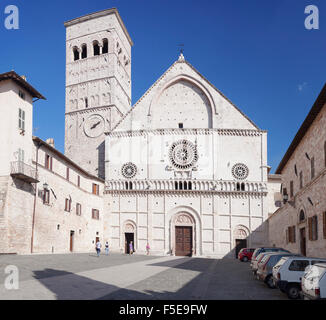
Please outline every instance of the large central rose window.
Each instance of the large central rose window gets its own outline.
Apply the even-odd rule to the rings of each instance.
[[[178,169],[189,169],[194,166],[198,159],[198,156],[196,147],[194,144],[187,140],[180,140],[174,143],[173,143],[170,149],[169,156],[171,162],[174,167]]]

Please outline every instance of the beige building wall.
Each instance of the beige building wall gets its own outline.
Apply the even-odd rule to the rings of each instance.
[[[326,236],[324,211],[326,211],[326,179],[325,175],[326,171],[326,119],[325,96],[325,88],[323,90],[299,131],[294,141],[296,141],[296,146],[292,153],[286,156],[286,160],[279,172],[282,176],[282,181],[283,193],[287,193],[288,201],[281,206],[268,220],[269,228],[270,244],[283,247],[295,252],[302,253],[303,240],[301,236],[302,229],[305,229],[306,256],[326,257]],[[314,240],[309,239],[309,218],[317,215],[318,225],[318,238]],[[295,226],[295,242],[288,242],[287,228]],[[304,214],[304,219],[300,222],[300,214],[301,210]],[[300,185],[300,175],[302,171],[302,188]],[[293,196],[291,189],[291,180],[293,184]],[[312,167],[314,167],[314,175],[312,175]],[[312,166],[312,159],[314,159],[314,163]]]
[[[79,252],[94,252],[96,236],[104,243],[103,222],[104,218],[103,201],[104,182],[95,177],[91,177],[88,173],[74,165],[70,160],[66,161],[59,152],[38,138],[34,138],[33,150],[34,154],[33,166],[37,168],[39,183],[28,183],[21,179],[9,176],[6,178],[7,182],[6,198],[4,214],[7,230],[7,241],[1,242],[2,246],[0,252],[24,254],[35,253],[58,253]],[[50,195],[48,204],[43,202],[44,184],[47,183]],[[45,154],[52,156],[52,170],[45,168]],[[71,199],[71,208],[69,212],[65,210],[65,199]],[[99,209],[99,220],[92,218],[92,209]],[[93,182],[99,186],[99,195],[93,194]],[[81,204],[81,215],[76,215],[76,203]],[[73,230],[73,243],[71,248],[71,234]],[[69,179],[65,176],[69,167]],[[78,186],[78,175],[80,180],[80,186]]]

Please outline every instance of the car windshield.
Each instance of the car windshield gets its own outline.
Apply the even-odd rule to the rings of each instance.
[[[258,258],[258,256],[260,253],[260,249],[259,248],[255,249],[255,250],[253,254],[253,259]]]
[[[261,260],[261,262],[263,262],[267,260],[270,256],[271,255],[266,254],[266,256],[265,254]]]
[[[283,265],[288,258],[289,257],[284,257],[282,258],[276,263],[275,268],[280,267]]]

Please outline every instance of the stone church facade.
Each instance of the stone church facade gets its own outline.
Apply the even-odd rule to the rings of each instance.
[[[27,238],[25,249],[21,251],[11,240],[19,230],[6,228],[6,222],[2,222],[9,242],[0,249],[18,253],[35,252],[80,252],[94,250],[94,240],[109,241],[112,252],[127,252],[129,242],[133,241],[137,253],[145,253],[146,243],[150,245],[152,254],[168,255],[221,257],[232,256],[242,247],[256,247],[268,244],[268,229],[265,223],[269,215],[276,210],[275,201],[280,185],[280,176],[270,175],[267,157],[267,132],[261,129],[188,62],[182,53],[172,66],[151,86],[135,105],[131,106],[131,48],[133,43],[117,10],[110,9],[88,15],[66,22],[66,102],[65,125],[65,155],[56,150],[50,139],[46,142],[30,135],[24,138],[30,139],[31,157],[29,163],[39,174],[35,181],[23,182],[32,185],[29,192],[30,220],[25,221]],[[57,171],[48,167],[47,154],[55,158]],[[40,143],[45,154],[43,160],[39,161],[36,156]],[[20,178],[8,171],[4,174],[11,182]],[[44,203],[44,194],[51,196],[52,204]],[[51,219],[44,218],[44,208],[52,214]],[[4,197],[3,207],[8,208],[8,198]],[[86,183],[82,189],[78,176]],[[11,221],[8,213],[3,221]],[[32,241],[27,240],[31,234]]]

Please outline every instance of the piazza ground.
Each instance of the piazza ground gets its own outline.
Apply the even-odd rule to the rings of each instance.
[[[161,299],[174,300],[178,299],[195,300],[205,299],[212,300],[218,299],[229,300],[282,300],[287,298],[276,289],[269,289],[262,283],[254,279],[250,271],[249,263],[243,263],[237,260],[228,258],[219,260],[203,258],[165,257],[134,255],[133,256],[111,253],[107,256],[102,255],[98,258],[95,253],[78,254],[28,255],[24,256],[16,255],[0,255],[0,300],[23,299],[57,300],[80,299],[142,300]],[[6,276],[5,269],[9,265],[13,265],[19,268],[19,290],[7,290],[4,285]]]

